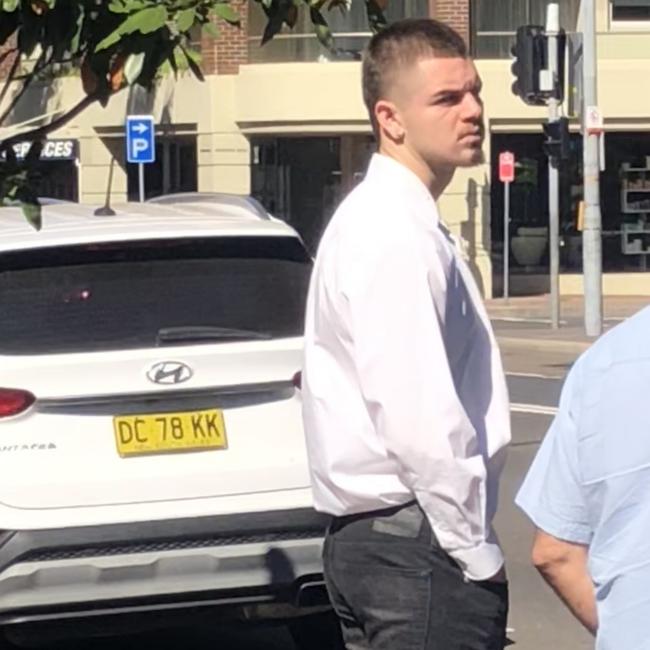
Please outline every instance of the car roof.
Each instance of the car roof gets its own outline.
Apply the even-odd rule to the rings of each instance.
[[[240,236],[299,237],[295,231],[283,221],[273,218],[256,202],[248,198],[231,195],[188,195],[169,196],[145,203],[128,203],[111,206],[115,214],[110,216],[95,216],[96,207],[77,203],[44,201],[42,208],[42,229],[38,231],[28,224],[20,208],[16,206],[0,207],[0,251],[27,249],[98,242],[216,236]]]

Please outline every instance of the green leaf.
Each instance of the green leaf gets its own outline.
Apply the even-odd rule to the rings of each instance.
[[[40,231],[42,227],[42,218],[41,207],[37,200],[34,202],[22,202],[21,205],[22,210],[25,217],[28,222],[35,230]]]
[[[217,16],[230,24],[235,25],[240,25],[240,17],[238,13],[229,5],[225,3],[219,3],[214,6],[213,11]]]
[[[188,8],[180,11],[176,19],[176,24],[178,29],[180,33],[186,32],[192,27],[196,19],[196,12],[194,8]]]
[[[130,13],[130,11],[122,0],[114,0],[109,4],[108,8],[111,13],[120,14],[126,14]]]
[[[85,15],[85,9],[83,5],[79,5],[79,14],[77,20],[77,24],[75,32],[70,42],[70,52],[74,54],[78,52],[80,46],[82,31]]]
[[[128,57],[124,66],[124,74],[128,84],[131,85],[136,82],[142,71],[145,60],[145,53],[143,52],[132,54]]]
[[[2,0],[2,10],[8,12],[12,12],[16,10],[18,8],[19,4],[19,0]]]
[[[95,53],[108,48],[120,41],[122,36],[139,32],[144,35],[155,32],[165,26],[167,19],[167,8],[163,5],[159,5],[154,7],[148,7],[137,12],[129,16],[115,31],[100,42],[95,49]]]
[[[334,45],[334,40],[330,29],[326,21],[321,12],[314,8],[310,9],[310,15],[313,25],[315,34],[322,45],[328,49],[332,49]]]
[[[206,22],[202,27],[202,31],[208,36],[213,37],[211,38],[218,39],[220,36],[220,32],[218,28],[214,23],[210,22]]]

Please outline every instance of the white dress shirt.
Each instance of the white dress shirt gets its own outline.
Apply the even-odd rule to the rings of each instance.
[[[446,228],[440,223],[435,202],[424,184],[410,170],[391,158],[375,154],[364,181],[346,198],[327,227],[318,251],[308,299],[303,376],[303,412],[316,509],[337,516],[380,509],[418,499],[441,545],[456,561],[469,579],[483,580],[499,572],[504,560],[491,524],[496,508],[499,477],[510,438],[509,404],[500,356],[477,286]]]

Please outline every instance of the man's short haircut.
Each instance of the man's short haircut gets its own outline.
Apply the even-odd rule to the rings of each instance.
[[[423,57],[468,58],[467,47],[463,39],[454,29],[439,21],[432,19],[406,19],[393,23],[372,37],[364,55],[362,71],[362,82],[363,98],[376,134],[378,130],[374,116],[374,109],[378,101],[385,98],[390,85],[400,70],[414,64]]]

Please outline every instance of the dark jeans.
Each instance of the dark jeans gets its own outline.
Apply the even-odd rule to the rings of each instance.
[[[503,583],[466,581],[457,564],[439,546],[427,518],[416,503],[377,512],[334,519],[327,534],[324,549],[324,568],[329,594],[340,621],[347,650],[502,650],[504,646],[508,605],[508,586]]]

